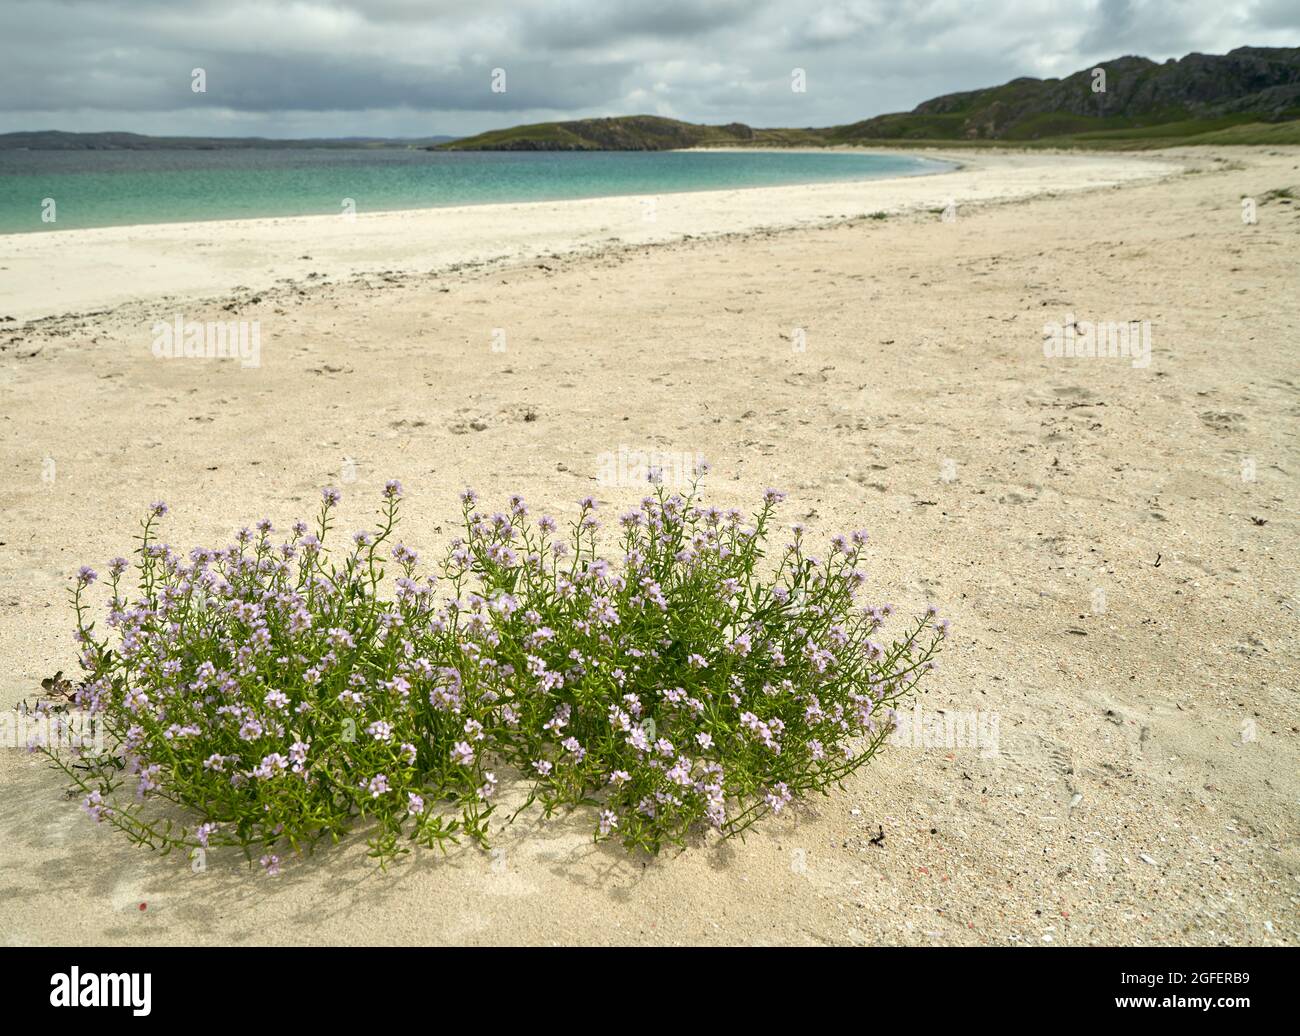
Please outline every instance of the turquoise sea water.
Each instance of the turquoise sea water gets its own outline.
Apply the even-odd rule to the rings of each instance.
[[[346,199],[353,199],[357,213],[457,205],[664,193],[866,179],[937,172],[950,167],[944,162],[901,156],[831,152],[673,152],[627,153],[427,152],[414,150],[253,149],[201,151],[0,151],[0,233],[43,232],[91,227],[199,220],[340,213]],[[41,220],[52,198],[55,221]]]

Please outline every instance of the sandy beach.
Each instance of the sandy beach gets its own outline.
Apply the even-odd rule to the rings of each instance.
[[[819,224],[882,212],[893,213],[1018,198],[1049,192],[1105,187],[1177,171],[1175,163],[1112,156],[923,154],[923,158],[962,165],[956,173],[886,180],[517,204],[498,204],[368,213],[362,204],[351,220],[341,215],[149,225],[40,234],[0,235],[0,271],[5,277],[4,315],[20,319],[98,310],[131,301],[209,297],[249,289],[260,292],[281,283],[382,274],[439,272],[489,262],[579,253],[595,255],[613,246],[640,245]]]
[[[318,486],[339,484],[345,521],[365,522],[387,477],[407,488],[406,543],[433,554],[453,535],[461,486],[498,501],[514,490],[566,517],[588,492],[617,512],[641,498],[640,487],[597,484],[601,457],[623,449],[701,453],[713,463],[706,494],[720,506],[747,507],[769,484],[789,491],[783,515],[819,536],[860,524],[872,532],[871,593],[909,612],[934,599],[954,622],[953,637],[921,703],[926,714],[992,718],[997,745],[894,744],[839,792],[726,841],[648,859],[591,842],[586,826],[525,815],[500,834],[496,851],[421,852],[381,874],[358,837],[264,877],[235,854],[212,854],[202,874],[90,822],[41,757],[0,751],[0,938],[7,944],[923,944],[1300,944],[1300,722],[1297,718],[1298,496],[1300,204],[1271,192],[1300,186],[1300,149],[1222,148],[1131,154],[954,152],[958,172],[897,180],[448,209],[0,236],[0,708],[35,694],[43,677],[76,667],[66,591],[75,568],[128,552],[145,505],[165,498],[171,544],[225,543],[234,528],[265,515],[284,525],[312,510]],[[174,320],[259,322],[259,362],[156,357],[154,325]],[[1150,358],[1045,356],[1045,327],[1149,321]]]

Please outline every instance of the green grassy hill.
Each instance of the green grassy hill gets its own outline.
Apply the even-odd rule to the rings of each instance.
[[[1241,48],[1224,55],[1193,54],[1159,63],[1140,57],[1124,56],[1095,66],[1105,70],[1105,92],[1094,92],[1094,69],[1083,69],[1063,79],[1019,78],[995,87],[946,95],[924,102],[910,112],[881,115],[852,124],[821,129],[756,129],[740,123],[707,126],[647,115],[542,123],[489,132],[437,146],[465,150],[651,150],[719,146],[913,145],[1143,148],[1194,144],[1295,144],[1300,117],[1300,48]]]
[[[556,150],[571,151],[616,150],[648,151],[710,146],[782,146],[823,143],[819,131],[790,129],[764,130],[737,123],[721,126],[706,126],[650,115],[629,116],[531,124],[490,132],[438,145],[439,150]]]
[[[1300,118],[1300,48],[1242,48],[1225,55],[1192,54],[1160,64],[1141,57],[1123,57],[1095,66],[1105,71],[1105,91],[1095,93],[1093,69],[1083,69],[1063,79],[1020,78],[996,87],[941,96],[925,102],[909,112],[883,115],[826,131],[827,140],[837,143],[919,140],[996,141],[1023,143],[1050,140],[1100,146],[1122,141],[1182,140],[1254,124],[1279,123]]]

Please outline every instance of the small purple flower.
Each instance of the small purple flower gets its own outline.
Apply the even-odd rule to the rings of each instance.
[[[83,809],[97,822],[102,822],[104,816],[108,811],[100,792],[98,790],[90,792],[83,802]]]
[[[161,769],[160,764],[153,764],[140,771],[137,789],[137,796],[142,797],[149,792],[157,789],[159,785],[157,778]]]
[[[418,561],[418,554],[400,543],[393,547],[391,554],[392,559],[400,564],[408,563],[414,566]]]
[[[764,492],[764,502],[770,505],[776,504],[782,502],[786,496],[784,492],[771,488],[767,488]]]
[[[277,855],[271,854],[265,854],[260,859],[260,863],[264,868],[267,875],[272,877],[277,876],[280,872],[280,859]]]
[[[423,814],[425,810],[425,803],[422,797],[412,792],[408,794],[408,809],[410,813],[417,815]]]
[[[83,565],[78,571],[77,578],[80,585],[85,586],[95,582],[98,577],[97,573],[92,568]]]
[[[257,767],[252,770],[250,775],[258,778],[269,779],[288,768],[288,760],[280,753],[276,752],[265,756]]]
[[[164,501],[156,501],[150,504],[149,510],[151,515],[157,517],[162,517],[169,513],[169,507]]]
[[[287,707],[289,700],[282,690],[274,689],[266,694],[264,698],[265,705],[282,711]]]
[[[779,813],[792,798],[787,786],[784,782],[778,782],[772,790],[765,795],[765,801],[773,813]]]
[[[326,507],[330,507],[338,504],[341,499],[341,493],[335,488],[331,487],[327,487],[322,490],[322,498]]]
[[[602,836],[608,835],[613,828],[616,828],[618,823],[616,814],[609,810],[602,810],[599,816],[599,831]]]
[[[403,494],[403,488],[399,480],[388,480],[385,484],[383,494],[386,499],[393,500],[401,498]]]
[[[474,753],[467,741],[460,741],[455,743],[451,753],[451,761],[457,765],[471,765],[474,760]]]
[[[368,790],[373,798],[377,798],[382,794],[390,790],[388,779],[385,774],[378,774],[367,783],[363,781],[360,786]]]
[[[115,557],[109,564],[109,571],[112,576],[117,577],[123,574],[129,565],[128,560],[122,557]]]

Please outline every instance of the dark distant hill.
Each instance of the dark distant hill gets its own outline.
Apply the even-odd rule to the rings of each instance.
[[[1159,63],[1141,57],[1123,56],[1058,79],[1018,78],[1000,86],[946,95],[922,103],[910,112],[881,115],[857,123],[823,129],[754,129],[742,124],[708,126],[644,115],[533,124],[489,132],[439,146],[459,150],[658,150],[697,146],[767,146],[876,143],[895,141],[1130,146],[1183,143],[1300,143],[1300,125],[1277,125],[1300,118],[1300,48],[1241,47],[1225,55],[1193,54]],[[1092,67],[1106,71],[1105,93],[1094,93]]]
[[[637,115],[533,124],[489,132],[439,145],[442,150],[512,150],[591,151],[600,150],[651,151],[703,146],[735,146],[817,144],[822,142],[818,131],[781,129],[775,130],[755,129],[740,123],[717,126],[700,125],[651,115]]]
[[[1242,48],[1225,55],[1192,54],[1160,64],[1141,57],[1127,56],[1098,64],[1106,73],[1104,93],[1093,93],[1093,69],[1081,70],[1063,79],[1019,78],[997,87],[946,95],[924,102],[908,113],[888,114],[826,131],[831,142],[900,139],[1008,140],[1015,141],[1094,134],[1179,136],[1222,129],[1245,123],[1286,121],[1300,117],[1300,48]]]
[[[363,137],[281,140],[267,138],[203,137],[162,137],[123,132],[75,133],[49,130],[45,131],[28,131],[0,134],[0,150],[26,149],[31,150],[201,150],[269,148],[420,148],[457,139],[449,136],[434,136],[410,139]]]

